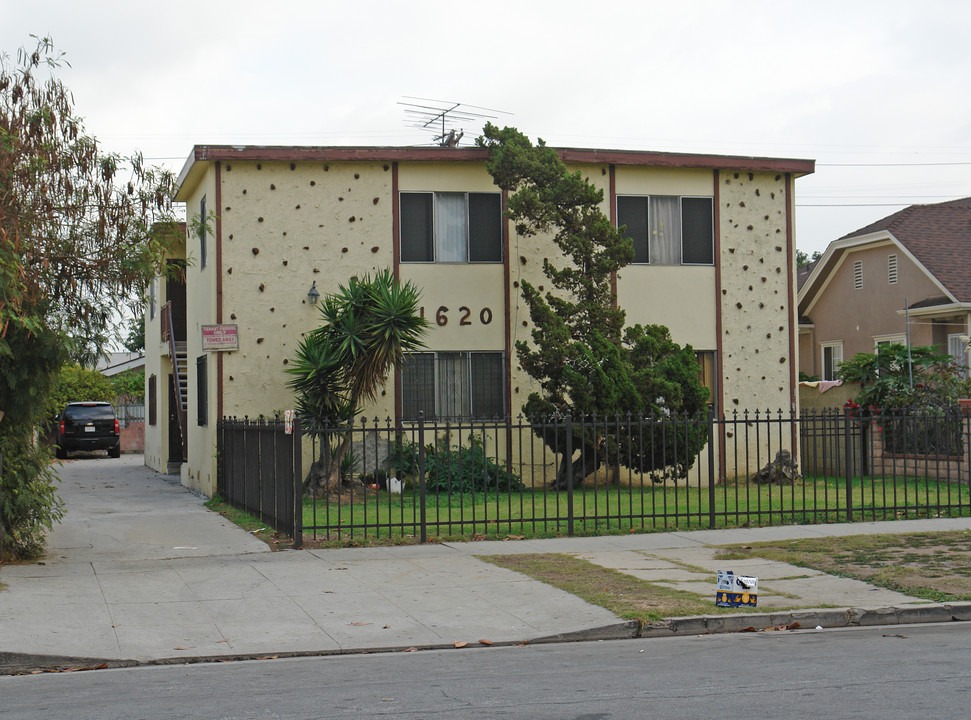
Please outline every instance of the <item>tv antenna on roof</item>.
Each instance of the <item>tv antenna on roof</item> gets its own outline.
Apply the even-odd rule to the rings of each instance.
[[[457,131],[454,126],[464,122],[473,123],[481,126],[483,120],[497,120],[499,115],[510,115],[511,113],[477,106],[465,105],[457,102],[405,96],[405,100],[416,101],[412,102],[399,101],[398,104],[403,106],[408,126],[435,133],[433,142],[441,147],[457,147],[464,134],[464,126]]]

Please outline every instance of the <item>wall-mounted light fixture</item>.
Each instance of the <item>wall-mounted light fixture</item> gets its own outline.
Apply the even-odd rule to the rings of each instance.
[[[312,285],[307,294],[308,301],[312,305],[316,304],[320,296],[319,292],[316,288],[316,281],[314,280]]]

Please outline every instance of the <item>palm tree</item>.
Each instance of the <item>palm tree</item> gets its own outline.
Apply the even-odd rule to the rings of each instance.
[[[373,279],[368,274],[362,279],[354,277],[334,293],[326,295],[321,302],[322,326],[307,335],[301,342],[287,372],[293,376],[288,384],[297,394],[297,409],[313,431],[322,435],[322,445],[330,446],[330,436],[335,433],[340,437],[332,455],[321,453],[321,458],[312,467],[304,483],[314,488],[335,479],[350,443],[350,433],[336,430],[339,426],[350,427],[364,403],[373,401],[387,380],[391,370],[403,361],[406,353],[423,348],[422,337],[427,330],[427,322],[418,315],[419,290],[412,282],[400,284],[389,269],[377,272]]]

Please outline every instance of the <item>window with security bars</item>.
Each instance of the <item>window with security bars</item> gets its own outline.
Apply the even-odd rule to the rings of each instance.
[[[420,412],[429,420],[498,418],[505,416],[505,393],[503,352],[429,352],[409,354],[401,367],[402,419],[415,420]]]
[[[710,265],[714,263],[713,199],[709,197],[656,196],[617,196],[617,224],[625,227],[625,237],[632,239],[634,246],[634,263],[664,265]]]
[[[470,263],[502,262],[502,218],[501,195],[496,193],[434,192],[402,192],[399,196],[400,222],[400,258],[402,262]]]

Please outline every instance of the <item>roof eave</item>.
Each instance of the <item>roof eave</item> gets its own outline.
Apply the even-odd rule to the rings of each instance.
[[[175,199],[182,200],[201,176],[200,163],[217,161],[250,160],[291,162],[302,161],[356,161],[360,162],[397,161],[450,161],[480,162],[486,160],[489,151],[485,148],[387,147],[196,145],[193,149],[179,174],[177,181],[179,188]],[[554,148],[565,162],[661,167],[693,168],[758,172],[790,173],[798,177],[813,173],[815,168],[815,160],[638,151],[608,150],[573,148]]]
[[[967,302],[952,302],[943,304],[926,307],[901,309],[896,311],[899,316],[908,315],[912,317],[927,317],[945,315],[952,315],[956,313],[967,312],[971,311],[971,303]]]

